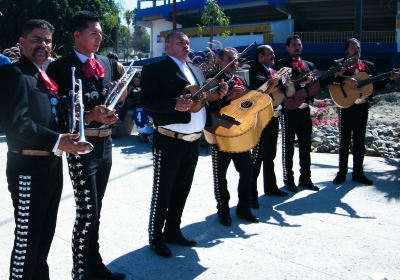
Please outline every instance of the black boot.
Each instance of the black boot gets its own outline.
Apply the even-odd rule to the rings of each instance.
[[[366,185],[373,185],[373,181],[372,181],[366,177],[364,173],[363,172],[361,173],[353,173],[352,178],[352,180],[363,184]]]
[[[333,181],[334,184],[340,184],[344,182],[345,182],[346,178],[346,173],[341,172],[339,171]]]

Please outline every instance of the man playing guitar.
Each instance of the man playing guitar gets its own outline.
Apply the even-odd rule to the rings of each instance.
[[[308,103],[313,101],[313,96],[307,96],[308,85],[314,80],[310,74],[303,82],[298,85],[295,95],[301,94],[305,96],[304,102],[296,109],[290,110],[284,106],[281,117],[282,139],[282,151],[283,173],[285,187],[292,192],[297,192],[298,188],[294,182],[294,174],[292,169],[293,165],[294,145],[295,135],[297,135],[299,146],[300,170],[299,187],[315,191],[320,189],[315,186],[311,180],[311,173],[310,168],[311,162],[310,158],[311,146],[311,138],[312,126],[310,114],[310,109]],[[303,48],[301,40],[298,35],[289,36],[286,42],[286,49],[289,54],[288,57],[277,61],[275,69],[279,69],[283,67],[292,67],[292,77],[295,79],[308,71],[315,70],[315,64],[301,59],[302,50]]]
[[[282,106],[278,105],[274,110],[274,115],[273,117],[263,131],[259,143],[252,151],[253,177],[251,199],[251,206],[256,209],[259,208],[257,186],[257,179],[259,175],[262,163],[263,165],[263,169],[264,191],[265,195],[286,196],[287,193],[278,189],[274,169],[274,160],[276,156],[276,150],[279,128],[279,118]],[[270,81],[271,85],[267,90],[270,91],[278,85],[279,81],[279,77],[274,77],[275,72],[272,68],[275,62],[275,55],[271,46],[267,45],[259,45],[256,50],[256,61],[251,66],[249,70],[250,85],[250,89],[257,89],[267,81]]]
[[[353,133],[353,169],[352,180],[367,185],[373,185],[372,181],[366,177],[363,171],[363,164],[365,149],[364,143],[367,123],[369,106],[367,98],[359,98],[353,105],[347,108],[339,108],[339,128],[340,136],[339,159],[339,170],[333,181],[336,184],[341,184],[346,180],[346,176],[348,169],[348,160],[351,136]],[[340,74],[332,82],[341,85],[346,85],[351,88],[357,88],[359,81],[352,76],[358,73],[366,72],[368,75],[377,76],[374,63],[360,59],[361,53],[360,41],[354,38],[350,38],[345,44],[345,58],[336,60],[334,63],[339,63],[352,56],[357,62],[351,67],[342,70]],[[392,72],[390,77],[373,83],[373,87],[375,90],[384,88],[392,81],[399,78],[400,74]]]

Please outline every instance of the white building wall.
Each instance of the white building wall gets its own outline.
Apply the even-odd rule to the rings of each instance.
[[[151,48],[150,53],[151,51],[151,57],[157,57],[163,55],[165,51],[165,45],[164,38],[160,38],[160,34],[162,31],[171,30],[173,29],[173,23],[165,20],[163,19],[160,19],[152,21],[151,34]],[[177,25],[177,28],[181,28],[181,25]]]

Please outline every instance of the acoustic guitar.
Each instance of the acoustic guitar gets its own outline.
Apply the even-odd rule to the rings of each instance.
[[[272,100],[270,96],[255,90],[251,90],[239,98],[232,100],[230,104],[224,107],[218,112],[211,113],[212,123],[212,127],[206,127],[204,131],[205,138],[208,143],[213,145],[217,145],[220,151],[235,153],[244,152],[250,150],[259,142],[262,131],[272,118],[273,112]]]
[[[269,94],[272,100],[273,107],[275,108],[281,104],[284,100],[286,96],[286,93],[285,89],[280,89],[280,87],[284,87],[285,84],[290,77],[292,72],[292,69],[288,67],[282,67],[279,71],[274,74],[273,78],[279,78],[281,81],[281,85],[279,85],[272,90]],[[272,84],[270,81],[267,81],[256,90],[265,93]]]
[[[357,99],[365,99],[369,97],[373,92],[373,87],[372,83],[382,80],[390,76],[393,71],[391,71],[372,77],[365,72],[356,73],[352,77],[358,81],[358,84],[356,88],[353,88],[345,84],[343,85],[329,85],[329,91],[332,99],[336,105],[342,108],[346,108],[350,107],[355,103]],[[395,69],[394,72],[398,73],[400,69]]]
[[[347,68],[353,65],[356,61],[352,58],[349,58],[342,62],[343,63],[338,63],[332,66],[326,71],[322,74],[316,70],[309,72],[304,73],[298,78],[291,83],[287,85],[291,88],[287,91],[295,91],[294,97],[289,97],[284,101],[284,105],[285,109],[289,110],[293,110],[298,108],[305,100],[307,96],[312,97],[316,95],[320,90],[320,84],[322,81],[331,77],[341,70],[343,68]],[[306,80],[309,75],[313,78],[313,82],[308,85],[307,90],[304,87],[296,91],[295,88]]]

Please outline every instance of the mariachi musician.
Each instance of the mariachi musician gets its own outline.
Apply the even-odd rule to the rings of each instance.
[[[255,223],[259,222],[258,218],[253,214],[250,208],[250,201],[252,174],[252,167],[250,151],[235,153],[231,153],[220,151],[216,145],[211,145],[214,182],[214,191],[217,204],[217,212],[220,224],[227,226],[231,226],[231,219],[229,205],[230,194],[228,193],[226,174],[230,163],[232,160],[236,169],[239,173],[238,195],[239,199],[236,211],[237,216],[250,222]],[[223,69],[229,64],[223,73],[218,78],[225,81],[232,80],[235,82],[229,87],[228,95],[219,100],[211,102],[209,110],[217,112],[223,107],[229,104],[233,100],[241,96],[246,93],[246,86],[244,81],[234,74],[236,72],[238,64],[238,54],[235,48],[228,47],[221,49],[218,53],[219,68]]]
[[[363,163],[365,151],[365,147],[364,143],[369,110],[368,98],[358,98],[353,105],[347,108],[339,108],[339,130],[340,136],[339,159],[339,170],[333,181],[336,185],[345,182],[348,169],[348,160],[351,137],[353,134],[353,169],[352,180],[367,185],[371,185],[374,183],[365,176],[363,169]],[[355,74],[365,72],[370,75],[376,76],[375,66],[372,62],[360,59],[361,53],[360,41],[354,37],[345,42],[345,58],[336,60],[333,64],[338,64],[351,57],[357,61],[350,67],[343,70],[341,74],[336,76],[333,82],[340,85],[346,85],[352,88],[356,88],[358,84],[358,80],[351,76]],[[392,72],[388,78],[372,83],[375,90],[381,89],[388,85],[400,77],[399,73]]]
[[[286,43],[286,49],[289,55],[288,57],[277,61],[275,69],[279,69],[283,67],[288,67],[292,68],[292,78],[294,79],[305,75],[306,79],[298,85],[294,98],[298,98],[299,95],[304,93],[304,97],[298,108],[291,108],[290,110],[285,102],[282,110],[281,120],[282,136],[282,152],[283,176],[285,187],[292,192],[297,192],[298,188],[294,181],[293,165],[294,145],[295,135],[297,135],[299,146],[300,174],[299,182],[298,186],[309,190],[318,191],[318,187],[314,185],[311,179],[311,172],[310,168],[311,162],[310,156],[311,148],[311,137],[312,127],[309,104],[313,99],[309,91],[309,85],[313,80],[312,76],[305,73],[316,69],[314,64],[301,58],[303,48],[301,40],[298,35],[288,36]]]
[[[72,88],[72,67],[76,67],[75,78],[82,80],[83,102],[85,110],[84,118],[85,126],[84,133],[87,139],[94,147],[93,152],[76,156],[71,154],[67,155],[70,176],[73,186],[76,205],[76,219],[74,224],[72,245],[73,259],[72,279],[124,279],[125,275],[121,273],[113,273],[106,267],[99,252],[99,224],[100,214],[112,163],[111,125],[119,119],[114,111],[109,110],[103,105],[105,101],[105,94],[107,87],[112,80],[112,70],[110,62],[107,58],[96,54],[102,40],[102,31],[98,16],[88,11],[81,11],[74,14],[70,23],[70,31],[73,37],[75,45],[70,54],[51,63],[48,68],[48,73],[59,85],[61,96],[67,96]]]
[[[16,228],[14,232],[15,236],[14,244],[10,262],[10,279],[49,279],[49,268],[47,262],[47,258],[55,231],[58,208],[62,192],[63,180],[61,151],[72,153],[85,152],[72,140],[77,138],[78,134],[61,134],[65,129],[64,123],[60,110],[60,102],[57,85],[50,79],[43,69],[43,64],[51,52],[54,27],[47,21],[40,19],[28,20],[23,26],[19,42],[21,50],[21,57],[18,62],[3,67],[0,72],[1,94],[0,123],[6,134],[8,148],[7,159],[7,175],[8,187],[13,202]]]
[[[205,79],[200,69],[187,62],[189,51],[189,39],[184,33],[175,31],[168,34],[165,39],[165,49],[167,56],[163,61],[144,66],[142,72],[142,89],[140,97],[142,106],[151,112],[156,129],[153,138],[153,162],[154,172],[149,225],[148,227],[150,248],[158,255],[164,257],[171,257],[172,253],[166,243],[174,243],[184,246],[195,246],[196,242],[185,237],[182,233],[180,227],[182,215],[186,200],[190,190],[199,153],[199,140],[206,123],[206,109],[201,106],[196,111],[192,111],[199,101],[194,102],[189,94],[183,94],[188,86],[194,87],[202,85]],[[227,85],[223,83],[216,97],[223,97],[227,92]]]
[[[253,183],[251,198],[251,206],[256,209],[259,208],[257,186],[257,180],[261,167],[261,163],[263,166],[264,195],[281,196],[287,196],[286,192],[282,191],[277,187],[276,178],[274,170],[274,160],[276,156],[276,151],[279,129],[279,118],[282,106],[278,105],[274,110],[274,116],[263,130],[259,143],[252,151],[253,175],[252,183]],[[256,60],[251,66],[249,70],[250,85],[250,89],[256,89],[269,80],[271,84],[270,89],[272,89],[279,84],[279,77],[274,77],[275,71],[273,68],[275,61],[275,56],[274,51],[270,45],[259,45],[256,50]]]

